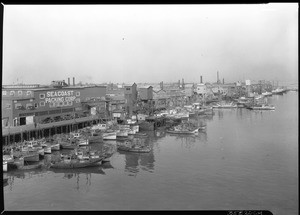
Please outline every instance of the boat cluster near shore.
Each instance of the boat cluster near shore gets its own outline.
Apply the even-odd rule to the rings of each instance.
[[[140,132],[140,130],[151,130],[149,125],[153,125],[153,123],[141,120],[138,122],[130,119],[127,124],[118,124],[112,121],[83,128],[67,134],[57,134],[51,137],[11,144],[3,147],[3,172],[11,171],[18,169],[24,170],[44,167],[49,168],[59,168],[64,169],[89,167],[103,162],[107,162],[114,152],[119,151],[142,153],[149,153],[152,149],[144,143],[143,138],[148,137],[146,133]],[[273,92],[269,92],[249,98],[242,97],[228,102],[223,101],[212,103],[208,106],[198,103],[193,103],[192,105],[165,110],[155,113],[152,117],[155,122],[160,119],[165,119],[165,123],[161,126],[165,127],[167,133],[174,134],[194,135],[200,132],[206,132],[206,126],[202,124],[196,123],[191,120],[193,117],[213,115],[215,109],[227,108],[247,108],[251,110],[275,110],[274,106],[267,103],[266,97],[276,94],[283,95],[283,91],[278,90]],[[52,161],[46,165],[42,161],[45,155],[62,150],[70,149],[70,153],[61,156],[58,160]],[[93,144],[104,144],[101,151],[91,150],[89,146]],[[118,144],[114,145],[105,144],[105,140],[118,140]]]

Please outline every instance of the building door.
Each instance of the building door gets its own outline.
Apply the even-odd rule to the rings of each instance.
[[[20,117],[20,126],[25,125],[26,125],[26,117]]]

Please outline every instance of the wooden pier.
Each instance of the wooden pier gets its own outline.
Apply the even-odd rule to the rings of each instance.
[[[87,117],[79,118],[74,119],[55,122],[44,124],[33,124],[21,126],[14,127],[10,127],[2,128],[2,145],[9,145],[13,143],[21,142],[24,140],[30,140],[34,138],[36,139],[53,136],[53,135],[63,133],[68,133],[91,125],[100,123],[109,120],[108,118],[103,118],[99,119],[99,117],[95,116],[91,116]]]

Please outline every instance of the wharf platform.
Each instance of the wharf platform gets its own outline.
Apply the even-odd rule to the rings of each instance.
[[[92,124],[96,124],[101,122],[102,121],[110,120],[107,118],[101,118],[101,119],[97,116],[94,115],[86,117],[78,118],[67,120],[42,124],[37,123],[36,125],[34,124],[25,125],[13,127],[6,127],[2,128],[2,137],[5,143],[15,142],[15,136],[19,136],[20,137],[16,139],[23,139],[23,136],[25,136],[25,139],[30,139],[30,137],[35,137],[35,138],[47,136],[50,136],[57,133],[67,132],[73,131],[87,126]]]

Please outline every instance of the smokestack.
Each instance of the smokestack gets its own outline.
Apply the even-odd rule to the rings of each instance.
[[[70,86],[70,78],[68,78],[68,86]]]
[[[200,82],[202,85],[202,76],[200,76]]]
[[[223,79],[223,85],[224,83],[224,77]]]
[[[219,83],[219,72],[217,70],[217,83]]]
[[[75,77],[73,77],[73,86],[75,86]]]
[[[160,87],[163,91],[163,80],[160,84]]]

